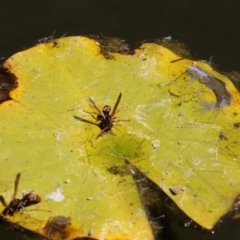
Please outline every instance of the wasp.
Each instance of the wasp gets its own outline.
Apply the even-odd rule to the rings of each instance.
[[[111,112],[111,108],[109,105],[105,105],[103,108],[103,110],[100,110],[100,109],[97,105],[92,99],[93,98],[89,98],[90,102],[92,105],[97,111],[97,121],[100,121],[100,123],[98,124],[92,122],[77,116],[74,116],[75,119],[88,123],[93,124],[98,126],[101,130],[100,134],[97,136],[101,136],[103,133],[111,131],[112,127],[113,128],[116,117],[114,117],[115,114],[118,106],[120,102],[122,94],[120,93],[114,106],[113,110]]]
[[[20,173],[18,173],[15,179],[13,196],[13,200],[7,205],[3,197],[1,195],[1,201],[5,208],[2,212],[2,215],[5,216],[9,215],[13,217],[14,213],[25,209],[25,207],[27,207],[31,205],[39,203],[41,201],[41,197],[38,195],[31,192],[22,196],[24,197],[21,199],[16,198],[16,196],[20,179]]]

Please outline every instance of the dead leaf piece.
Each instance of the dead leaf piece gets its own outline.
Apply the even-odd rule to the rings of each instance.
[[[173,187],[169,188],[169,190],[173,195],[177,195],[179,193],[180,189],[177,187]]]

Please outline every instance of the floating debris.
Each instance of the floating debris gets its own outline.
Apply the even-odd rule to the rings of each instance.
[[[51,193],[46,196],[47,199],[52,200],[56,202],[61,202],[65,197],[63,193],[63,191],[60,187],[59,185],[56,190],[55,190]]]
[[[197,66],[191,66],[187,68],[187,70],[188,74],[192,76],[193,78],[197,79],[211,89],[214,93],[217,101],[214,103],[209,103],[203,102],[200,104],[207,108],[208,109],[218,108],[225,107],[229,106],[231,103],[231,96],[229,92],[227,90],[224,82],[215,77],[211,74],[201,68]]]

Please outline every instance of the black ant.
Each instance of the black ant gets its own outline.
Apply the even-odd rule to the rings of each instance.
[[[2,215],[5,216],[9,215],[13,217],[14,213],[25,209],[25,207],[27,207],[31,205],[39,203],[41,201],[41,197],[38,195],[31,192],[25,195],[24,194],[22,199],[20,199],[16,198],[17,191],[20,179],[20,173],[18,173],[15,179],[14,187],[13,200],[7,205],[3,197],[1,196],[0,195],[1,199],[0,199],[5,208],[2,212]]]
[[[93,107],[97,110],[98,114],[97,117],[97,121],[100,121],[100,123],[98,124],[92,122],[77,116],[74,116],[76,119],[81,121],[95,125],[97,125],[101,130],[100,135],[99,133],[98,137],[102,135],[103,133],[111,131],[111,130],[114,125],[115,119],[117,117],[114,117],[115,114],[118,106],[120,102],[122,94],[120,93],[115,104],[112,112],[111,113],[111,108],[108,104],[104,106],[102,112],[99,108],[94,101],[90,98],[89,99]]]
[[[52,42],[53,43],[52,47],[58,47],[59,45],[59,39],[57,39],[54,37],[55,33],[55,30],[54,30],[51,36],[45,37],[41,39],[40,39],[37,41],[41,44],[44,43],[48,43]],[[67,34],[65,33],[61,38],[65,36]]]

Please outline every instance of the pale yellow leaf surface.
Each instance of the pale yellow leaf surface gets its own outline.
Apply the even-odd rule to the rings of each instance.
[[[56,48],[52,43],[43,44],[16,54],[7,60],[5,66],[18,77],[19,87],[12,92],[12,100],[4,103],[0,106],[1,116],[1,140],[0,144],[1,158],[1,193],[7,201],[11,200],[14,179],[17,173],[21,172],[18,197],[21,197],[21,191],[33,191],[42,197],[42,202],[27,208],[26,214],[15,213],[14,219],[27,227],[41,232],[49,218],[60,215],[71,218],[77,237],[80,233],[85,236],[92,230],[93,236],[102,239],[152,239],[152,234],[133,181],[130,175],[121,176],[112,174],[108,170],[111,166],[123,164],[123,159],[127,159],[164,190],[188,216],[204,227],[210,229],[229,208],[239,193],[239,138],[240,128],[236,126],[239,121],[239,94],[228,78],[216,72],[203,61],[195,64],[225,83],[228,91],[232,97],[230,105],[222,108],[207,110],[203,110],[201,102],[215,103],[216,97],[211,89],[185,72],[187,67],[193,66],[193,61],[186,59],[174,62],[179,57],[164,47],[154,44],[144,44],[132,55],[114,54],[114,59],[105,59],[100,53],[100,49],[94,40],[82,37],[62,38]],[[102,110],[104,104],[113,107],[121,91],[122,98],[115,115],[117,122],[111,132],[97,138],[101,130],[97,126],[76,120],[74,115],[94,122],[95,110],[89,103],[90,96]],[[47,196],[57,188],[64,197],[61,202],[49,201]],[[174,197],[169,190],[172,186],[186,189]]]

